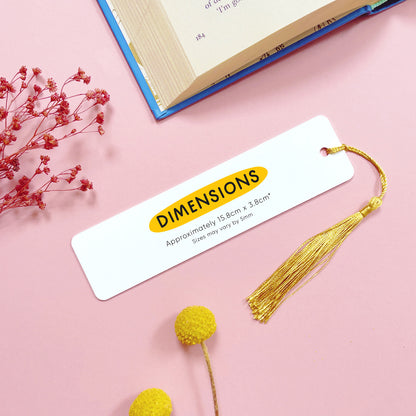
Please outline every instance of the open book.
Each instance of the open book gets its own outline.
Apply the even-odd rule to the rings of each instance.
[[[272,56],[305,39],[316,37],[317,33],[344,20],[348,20],[404,0],[391,1],[361,0],[98,0],[157,118],[162,118],[192,102],[192,97],[202,97],[204,92],[249,68],[263,61],[270,61]]]

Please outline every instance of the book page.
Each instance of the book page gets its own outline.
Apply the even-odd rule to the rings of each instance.
[[[335,0],[160,0],[196,74],[202,74],[229,58],[235,55],[284,27],[333,2]]]

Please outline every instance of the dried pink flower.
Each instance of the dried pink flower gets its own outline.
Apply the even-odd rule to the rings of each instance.
[[[33,168],[33,174],[16,177],[26,154],[39,149],[49,151],[59,146],[59,142],[75,136],[98,131],[100,135],[104,134],[104,115],[103,111],[94,112],[95,107],[101,107],[108,103],[110,96],[105,90],[100,89],[69,95],[65,90],[68,85],[74,82],[90,83],[91,78],[81,68],[64,82],[60,89],[52,77],[45,82],[39,76],[42,72],[40,68],[33,68],[31,76],[23,65],[10,81],[0,76],[0,185],[5,181],[11,181],[8,191],[0,196],[0,214],[8,209],[27,206],[35,206],[45,210],[44,194],[52,191],[75,190],[86,191],[94,188],[91,181],[82,178],[78,184],[68,188],[58,189],[54,186],[59,183],[73,183],[81,170],[80,164],[53,175],[48,165],[50,156],[42,154],[38,165]],[[35,184],[35,179],[43,177],[43,183]],[[76,124],[77,128],[67,126]],[[26,132],[24,137],[22,131]]]

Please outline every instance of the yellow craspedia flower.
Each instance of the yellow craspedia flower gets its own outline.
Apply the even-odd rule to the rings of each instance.
[[[170,398],[163,390],[155,388],[145,390],[139,394],[132,404],[129,411],[129,416],[167,416],[171,415],[172,409],[172,404]]]
[[[216,323],[214,314],[207,308],[202,306],[190,306],[181,311],[177,317],[175,323],[175,331],[178,338],[183,344],[189,345],[193,345],[201,343],[213,335],[216,329]]]

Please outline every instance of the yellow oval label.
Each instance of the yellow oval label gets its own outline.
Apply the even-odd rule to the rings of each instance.
[[[247,193],[259,185],[266,177],[268,173],[266,168],[260,167],[252,167],[238,172],[221,179],[190,194],[166,208],[152,218],[149,224],[150,230],[154,232],[161,232],[171,230],[187,223]]]

